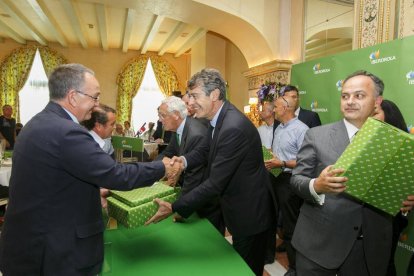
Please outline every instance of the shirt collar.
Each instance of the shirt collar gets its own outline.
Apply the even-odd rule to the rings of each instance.
[[[349,140],[351,141],[351,139],[356,133],[357,131],[358,133],[359,129],[344,118],[344,122],[348,135]]]
[[[99,145],[101,148],[102,150],[105,144],[105,141],[95,132],[92,130],[89,131],[90,134],[93,138]]]
[[[180,135],[180,137],[182,136],[186,120],[186,118],[184,118],[184,119],[181,123],[177,129],[176,133],[179,135]]]
[[[214,127],[215,127],[219,116],[221,111],[224,104],[224,101],[223,103],[219,109],[216,113],[213,118],[210,122],[211,126]]]
[[[294,113],[297,118],[299,115],[300,109],[300,105],[295,111]]]
[[[63,107],[62,108],[66,111],[64,112],[68,112],[67,113],[75,123],[79,124],[79,122],[77,118],[69,111]]]
[[[299,119],[296,117],[293,118],[286,123],[285,124],[281,123],[280,124],[281,126],[285,127],[297,120]]]

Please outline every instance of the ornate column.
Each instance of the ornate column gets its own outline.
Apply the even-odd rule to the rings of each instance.
[[[395,0],[355,0],[355,16],[354,21],[355,25],[354,32],[354,48],[362,48],[393,40],[395,37],[394,32],[395,24],[396,4]]]
[[[407,36],[414,35],[414,0],[400,0],[399,3],[398,11],[399,15],[398,20],[398,38],[403,38]]]

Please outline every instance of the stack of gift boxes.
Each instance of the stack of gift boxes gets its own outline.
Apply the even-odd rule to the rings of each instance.
[[[128,228],[141,226],[158,211],[158,205],[152,201],[153,199],[158,198],[171,203],[177,199],[179,192],[179,188],[171,187],[162,182],[157,182],[150,187],[140,188],[129,191],[111,191],[111,196],[107,198],[108,204],[108,212],[109,216],[114,218],[119,222]]]

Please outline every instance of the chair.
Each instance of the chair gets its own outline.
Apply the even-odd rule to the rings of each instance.
[[[115,153],[115,157],[118,162],[125,163],[143,161],[144,157],[144,146],[143,139],[139,138],[128,137],[118,136],[112,136],[112,144],[114,148]],[[130,156],[124,156],[125,152],[130,154]],[[134,153],[138,153],[138,156],[134,156],[133,152]]]

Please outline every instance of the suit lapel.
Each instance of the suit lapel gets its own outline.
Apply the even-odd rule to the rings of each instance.
[[[179,148],[179,153],[181,154],[185,148],[187,138],[189,129],[191,126],[191,118],[187,116],[183,131],[181,139],[181,142]]]
[[[208,171],[210,171],[210,166],[212,162],[212,157],[216,155],[216,149],[218,138],[219,137],[221,128],[223,124],[224,118],[230,106],[228,101],[225,101],[222,108],[215,126],[214,131],[214,132],[210,146],[209,156],[208,161],[209,159]]]
[[[335,151],[338,155],[338,157],[342,154],[346,147],[348,146],[349,142],[348,134],[344,123],[342,119],[341,121],[333,125],[333,126],[330,133],[331,140],[331,146],[334,152]]]

